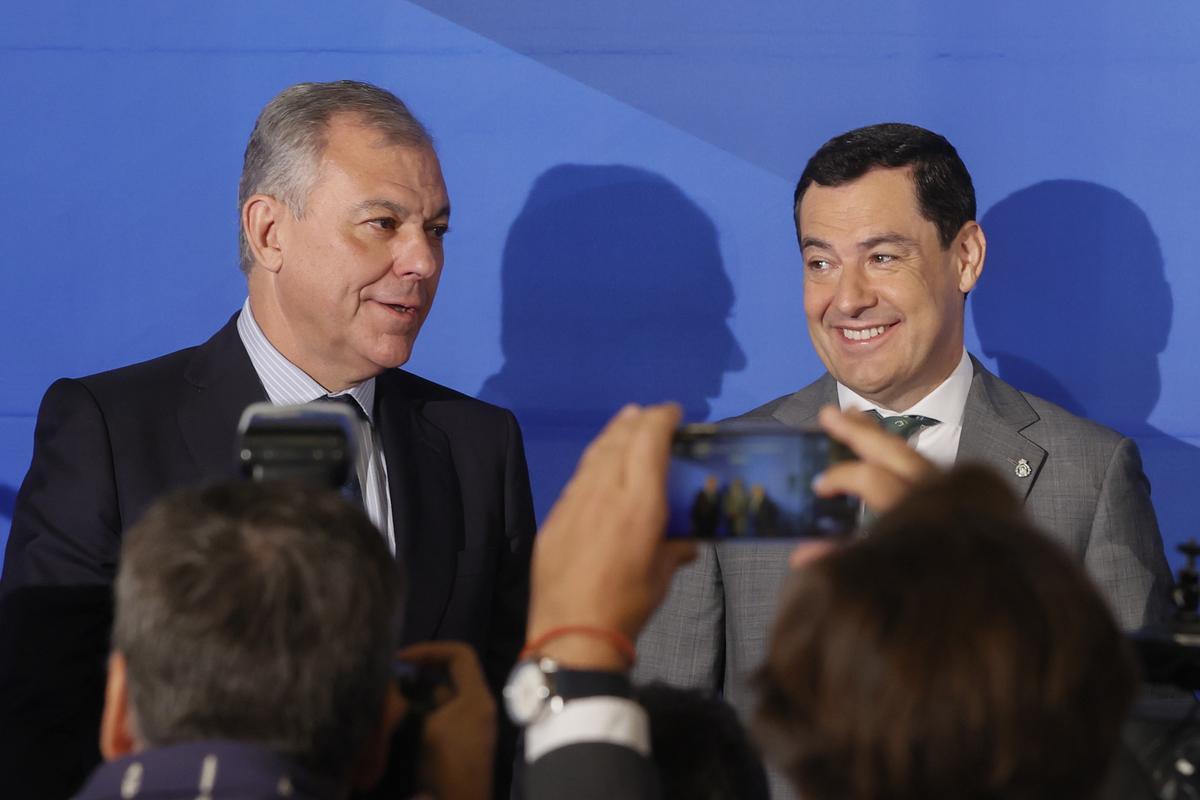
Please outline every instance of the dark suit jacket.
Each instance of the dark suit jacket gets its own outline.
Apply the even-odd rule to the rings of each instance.
[[[587,742],[573,744],[553,750],[525,767],[522,797],[526,800],[613,800],[653,800],[661,796],[661,789],[653,761],[626,747],[608,743]]]
[[[156,800],[192,800],[199,795],[217,800],[271,800],[285,796],[297,800],[337,800],[345,795],[342,787],[310,772],[289,759],[260,746],[227,741],[187,742],[149,750],[98,766],[74,800],[118,800],[126,797],[131,774],[137,774],[138,796],[152,797]],[[523,796],[529,800],[558,800],[570,796],[573,800],[652,799],[658,796],[656,780],[648,760],[625,748],[605,744],[583,743],[557,749],[529,766],[529,786]],[[206,760],[211,764],[212,783],[209,793],[198,791]],[[287,794],[281,792],[281,782],[286,782]]]
[[[58,380],[47,392],[39,412],[32,463],[17,498],[0,587],[6,594],[18,586],[108,585],[114,580],[122,534],[157,496],[178,487],[235,476],[234,443],[237,422],[245,405],[268,399],[237,333],[235,316],[206,343],[139,364],[83,378]],[[521,435],[511,413],[399,370],[389,370],[376,377],[376,422],[385,453],[398,555],[406,566],[408,597],[402,640],[458,639],[476,646],[491,685],[499,689],[523,642],[534,519]]]
[[[339,800],[345,796],[345,788],[336,782],[313,773],[292,760],[259,745],[215,740],[181,743],[147,750],[98,766],[74,800],[123,800],[128,797],[148,797],[157,800],[193,800],[199,796],[215,800],[277,800],[282,797],[298,800]],[[209,781],[206,792],[200,789],[207,766]],[[136,794],[129,793],[130,786],[137,786]]]

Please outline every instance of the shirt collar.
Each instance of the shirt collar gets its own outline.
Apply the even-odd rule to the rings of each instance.
[[[224,798],[268,797],[272,791],[280,798],[296,796],[321,800],[338,800],[347,794],[342,785],[303,767],[296,761],[259,745],[223,740],[208,740],[181,743],[150,749],[102,764],[92,772],[75,800],[99,800],[117,797],[179,797],[200,795],[218,800]],[[197,791],[198,783],[208,781],[208,792]]]
[[[277,405],[294,405],[307,403],[330,394],[323,386],[281,354],[269,340],[256,321],[247,297],[237,321],[237,330],[254,368],[264,387],[271,402]],[[368,419],[373,422],[375,387],[375,378],[371,377],[334,396],[349,394],[358,404]]]
[[[875,410],[884,416],[894,416],[900,414],[915,414],[939,420],[945,426],[961,426],[966,402],[973,378],[974,368],[965,348],[959,362],[952,374],[926,396],[908,409],[898,411],[885,408],[870,402],[839,382],[837,386],[839,405],[844,410]]]

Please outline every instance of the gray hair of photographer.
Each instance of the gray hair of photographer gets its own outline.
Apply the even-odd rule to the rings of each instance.
[[[125,536],[117,578],[113,650],[120,669],[110,671],[110,689],[104,723],[109,746],[158,747],[188,741],[231,738],[267,746],[318,772],[340,777],[348,772],[384,708],[400,610],[400,573],[385,543],[372,523],[330,491],[305,483],[245,482],[180,491],[159,500]],[[112,696],[113,673],[121,674],[126,701],[119,710]]]
[[[436,708],[423,716],[414,787],[443,797],[489,797],[495,730],[495,709],[473,649],[462,643],[429,641],[397,651],[402,605],[402,566],[391,555],[384,539],[363,512],[331,490],[304,481],[230,482],[175,492],[157,501],[125,535],[116,584],[116,609],[100,746],[107,761],[174,745],[220,741],[254,745],[286,759],[287,779],[300,795],[310,785],[366,789],[376,784],[387,768],[393,733],[409,709],[394,680],[394,660],[435,668],[447,677]],[[236,776],[236,764],[224,763],[213,775]],[[154,771],[153,757],[138,769]]]

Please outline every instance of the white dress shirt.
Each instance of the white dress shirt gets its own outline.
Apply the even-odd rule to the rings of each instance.
[[[358,424],[356,475],[362,490],[364,508],[368,516],[385,536],[393,555],[396,549],[385,460],[380,439],[374,434],[374,416],[375,379],[371,378],[333,396],[350,395],[365,415],[366,421]],[[308,403],[330,394],[324,387],[285,357],[272,345],[255,320],[247,297],[237,321],[237,329],[255,370],[272,403],[278,405],[296,405]]]
[[[525,731],[525,761],[530,763],[556,749],[578,743],[604,743],[627,747],[644,756],[650,756],[651,745],[648,713],[631,699],[608,696],[596,696],[567,701],[558,712],[553,711],[528,726]]]
[[[840,409],[874,410],[884,417],[903,415],[919,415],[938,420],[940,424],[923,428],[908,439],[908,443],[923,456],[940,467],[947,468],[954,465],[962,432],[963,415],[973,376],[973,364],[964,348],[960,361],[950,376],[927,395],[908,409],[892,410],[869,402],[839,382],[837,386]]]

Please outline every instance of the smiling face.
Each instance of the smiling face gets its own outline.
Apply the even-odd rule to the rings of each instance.
[[[395,146],[384,141],[379,133],[344,115],[330,121],[326,145],[301,217],[293,217],[280,201],[259,195],[247,201],[248,229],[265,214],[256,266],[250,273],[250,298],[255,317],[271,342],[286,357],[329,390],[336,391],[406,362],[434,299],[443,263],[443,238],[449,223],[448,198],[437,157],[428,146]]]
[[[860,178],[836,188],[812,184],[803,195],[796,216],[804,264],[804,306],[813,345],[833,377],[871,402],[896,411],[907,410],[949,376],[959,361],[963,347],[964,298],[982,270],[985,247],[982,231],[974,221],[965,224],[949,247],[942,249],[935,224],[921,215],[909,168],[870,170]]]

